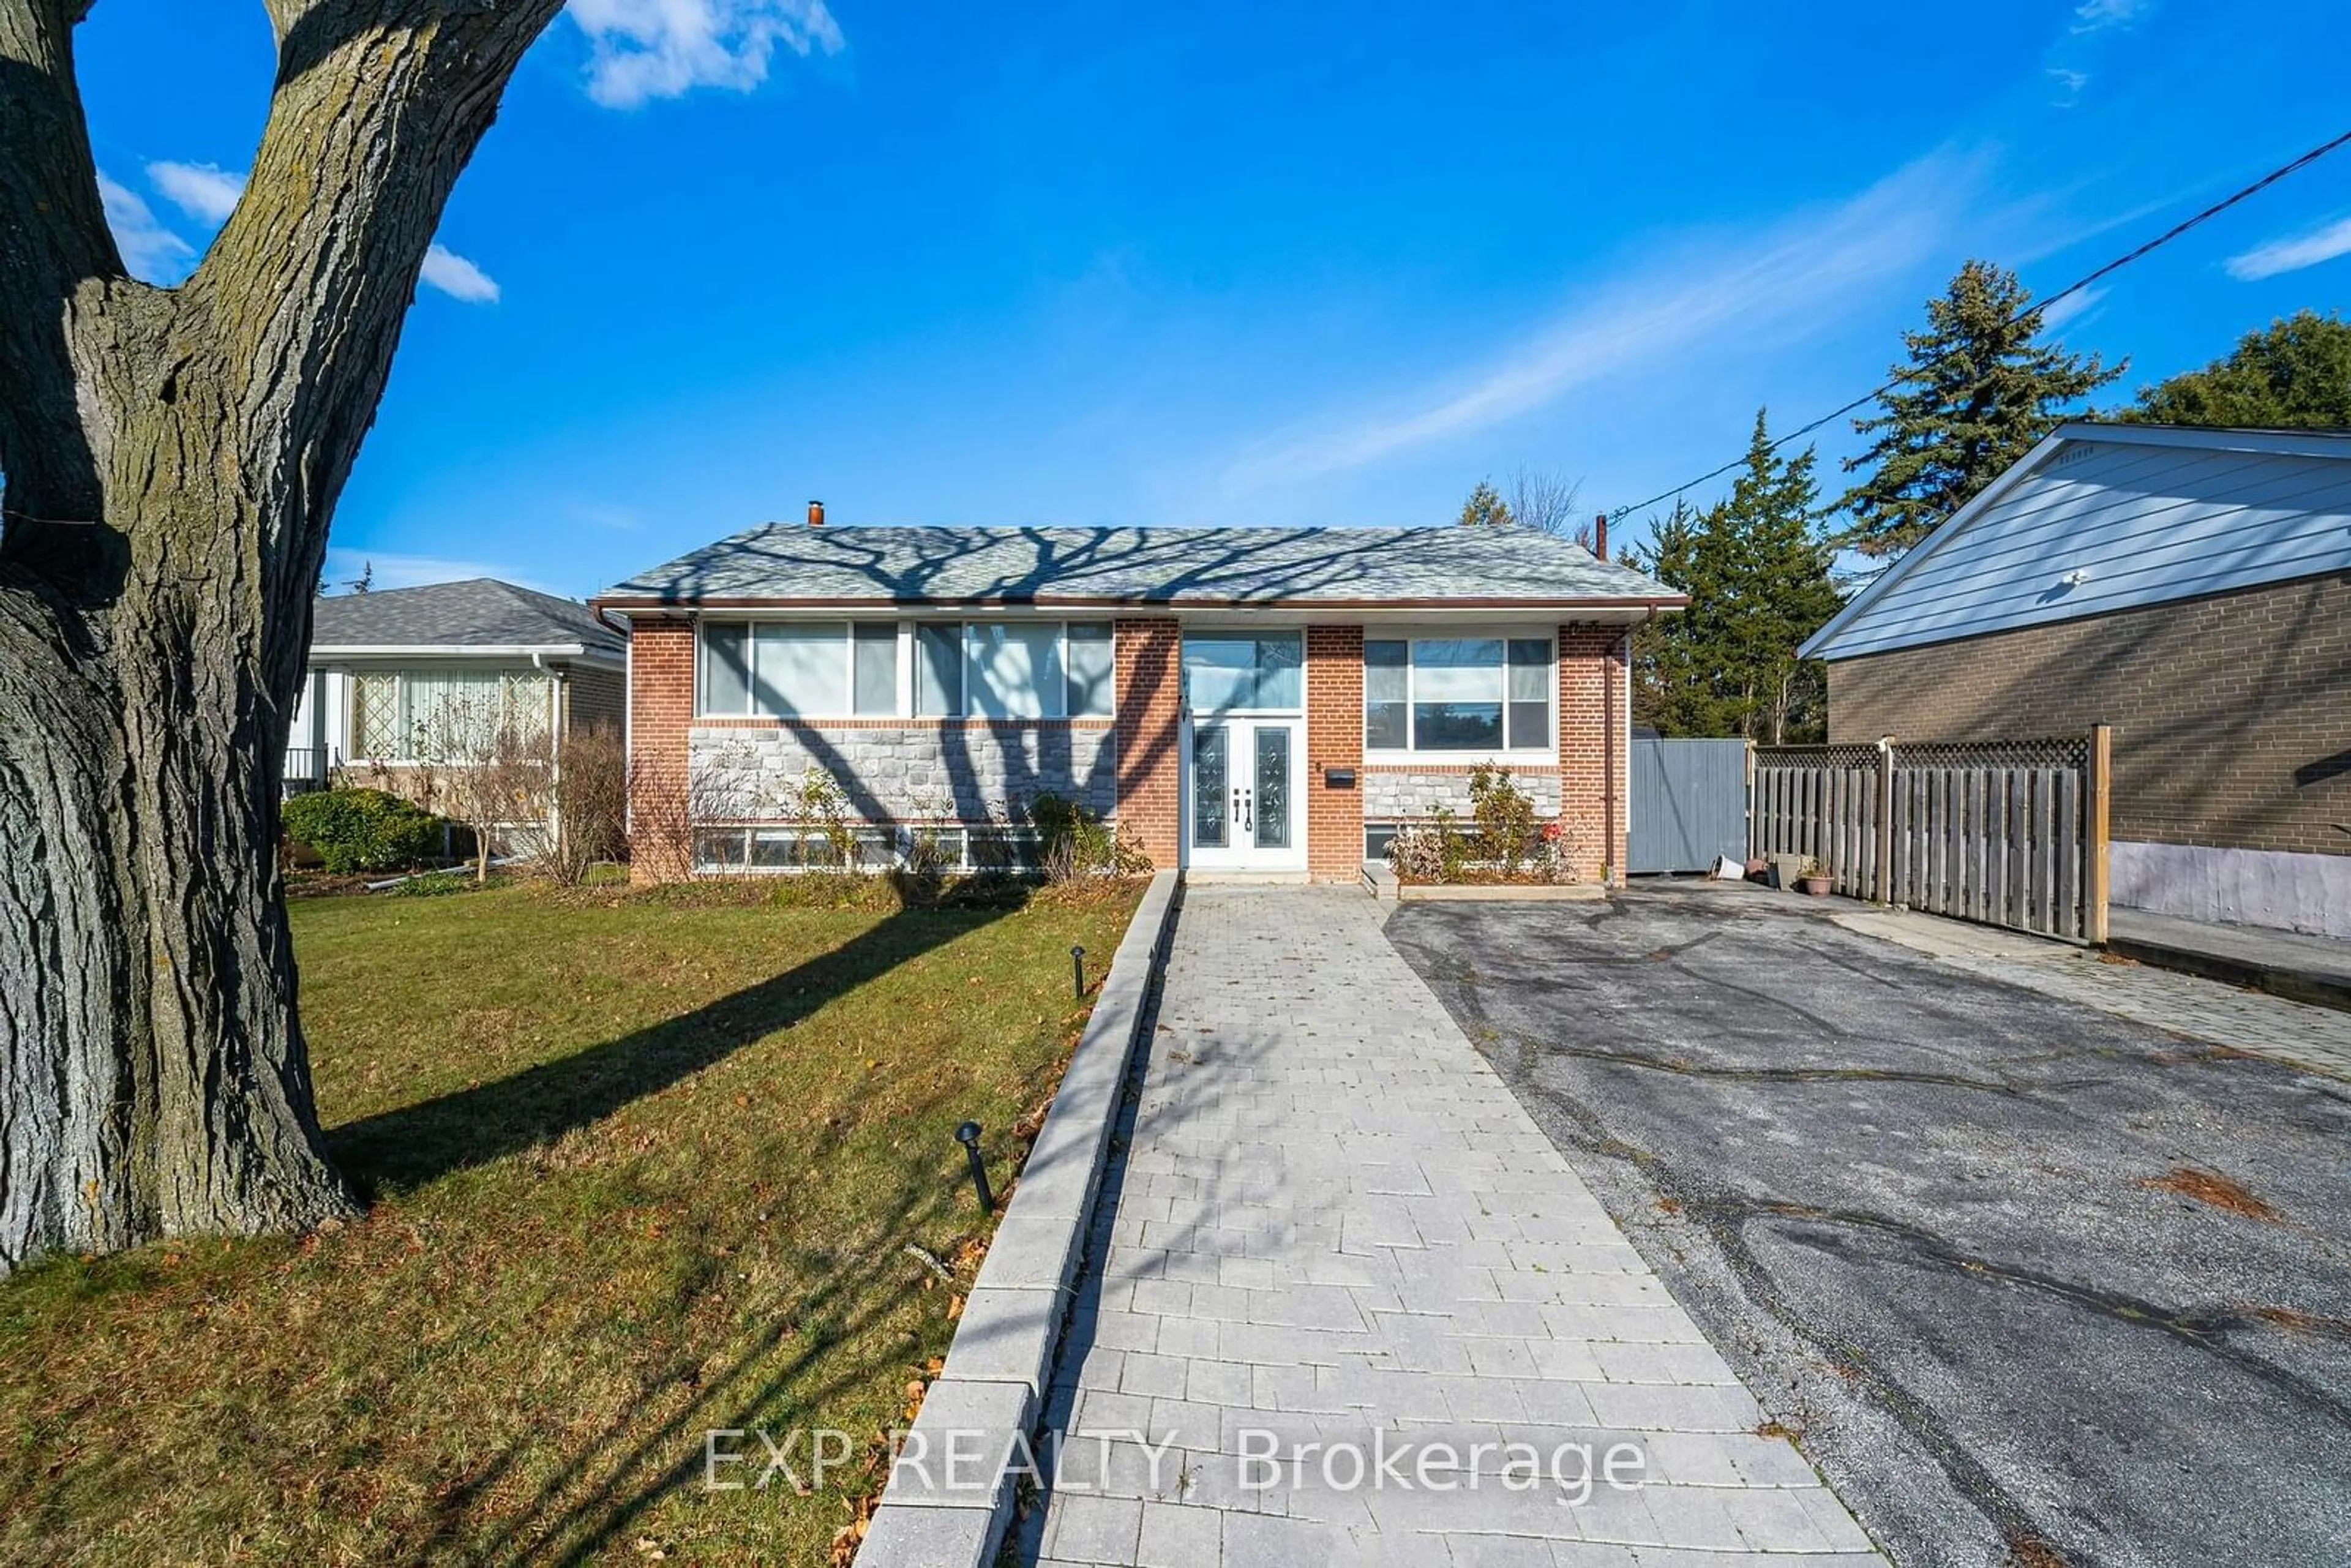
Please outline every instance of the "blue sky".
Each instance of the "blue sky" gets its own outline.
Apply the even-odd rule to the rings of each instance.
[[[2043,294],[2346,126],[2335,63],[2351,56],[2351,8],[2331,0],[2241,5],[2145,0],[1929,6],[1809,5],[891,5],[873,0],[577,0],[529,57],[447,213],[384,403],[333,527],[333,575],[371,559],[380,585],[486,571],[578,594],[820,496],[837,522],[1397,524],[1448,521],[1474,482],[1526,465],[1581,478],[1585,510],[1635,502],[1738,455],[1759,403],[1792,426],[1876,384],[1928,297],[1971,254],[2014,267]],[[163,282],[193,267],[258,141],[274,61],[256,0],[100,0],[78,45],[98,157],[133,267]],[[2056,325],[2068,343],[2133,361],[2126,388],[2205,361],[2279,313],[2351,306],[2351,149],[2119,275]],[[1853,449],[1842,428],[1822,434],[1824,460]]]

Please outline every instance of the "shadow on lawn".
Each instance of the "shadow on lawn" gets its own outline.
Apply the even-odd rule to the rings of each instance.
[[[902,1304],[903,1293],[872,1291],[871,1270],[841,1270],[759,1326],[715,1368],[680,1366],[678,1381],[692,1392],[683,1406],[646,1432],[630,1433],[633,1411],[616,1416],[520,1500],[502,1506],[487,1520],[472,1511],[506,1483],[519,1455],[510,1447],[442,1499],[439,1527],[420,1547],[420,1559],[459,1548],[472,1561],[517,1568],[546,1563],[573,1568],[598,1559],[664,1498],[701,1479],[710,1430],[736,1431],[733,1446],[753,1456],[731,1476],[747,1485],[760,1478],[766,1457],[749,1429],[767,1429],[780,1442],[789,1428],[813,1426],[839,1397],[913,1375],[914,1366],[880,1371],[854,1357],[811,1387],[794,1386],[838,1344],[856,1342]],[[880,1271],[905,1269],[908,1291],[918,1288],[914,1266],[898,1258],[899,1244],[932,1223],[959,1197],[954,1186],[910,1166],[888,1207],[873,1265]],[[774,1509],[771,1494],[747,1490],[722,1496],[740,1509]],[[716,1523],[722,1539],[745,1528],[740,1517]],[[805,1477],[809,1457],[802,1449],[792,1467]],[[821,1160],[834,1139],[830,1135],[811,1155]],[[840,1522],[851,1518],[845,1491]],[[747,1532],[761,1532],[756,1518]]]
[[[684,1354],[660,1379],[690,1391],[682,1405],[648,1429],[632,1431],[635,1410],[622,1411],[518,1495],[483,1509],[514,1483],[522,1448],[506,1448],[440,1497],[436,1527],[415,1547],[420,1560],[455,1551],[478,1563],[582,1564],[602,1556],[664,1498],[699,1480],[708,1429],[812,1426],[839,1398],[910,1375],[914,1367],[876,1369],[864,1355],[822,1370],[834,1347],[857,1342],[899,1308],[922,1278],[899,1249],[963,1201],[963,1187],[918,1161],[906,1165],[882,1210],[868,1267],[840,1269],[752,1329],[712,1365]],[[1017,887],[982,901],[901,910],[841,946],[686,1014],[498,1082],[352,1124],[330,1134],[330,1145],[345,1170],[369,1185],[419,1183],[590,1123],[800,1019],[869,979],[1019,909],[1029,895]],[[820,1166],[850,1132],[821,1130],[804,1157]],[[754,1457],[737,1475],[746,1482],[758,1478],[765,1456],[747,1434],[735,1440]],[[772,1498],[749,1490],[729,1497],[741,1509],[774,1508]],[[906,1272],[904,1291],[874,1290],[874,1273]],[[747,1527],[738,1518],[719,1525],[722,1537]]]
[[[585,1127],[728,1056],[908,961],[1014,912],[1027,903],[1028,892],[1015,884],[977,899],[900,909],[844,944],[773,977],[677,1016],[498,1080],[340,1125],[326,1134],[330,1157],[368,1199],[491,1161]]]

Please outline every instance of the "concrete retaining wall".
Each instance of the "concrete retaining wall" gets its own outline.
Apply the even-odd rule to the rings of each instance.
[[[2110,847],[2110,900],[2114,905],[2189,919],[2266,926],[2339,938],[2351,938],[2351,856],[2216,848],[2116,841]]]

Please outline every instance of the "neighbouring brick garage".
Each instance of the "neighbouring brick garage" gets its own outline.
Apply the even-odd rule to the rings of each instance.
[[[2024,740],[2112,727],[2111,901],[2115,907],[2196,921],[2231,922],[2351,939],[2351,432],[2244,430],[2075,421],[2060,427],[1880,574],[1801,650],[1828,663],[1829,727],[1833,742]]]
[[[1871,742],[1886,734],[1912,739],[1970,740],[2080,733],[2101,721],[2115,726],[2111,833],[2116,840],[2335,854],[2351,852],[2351,574],[2334,574],[2229,594],[1837,661],[1829,666],[1832,742]]]

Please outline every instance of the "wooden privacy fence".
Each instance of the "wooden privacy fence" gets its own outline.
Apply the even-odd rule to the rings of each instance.
[[[2011,741],[1756,747],[1750,774],[1750,853],[1758,856],[1799,855],[1819,862],[1841,894],[1988,924],[2095,943],[2105,941],[2110,733],[2103,725],[2085,736]]]

